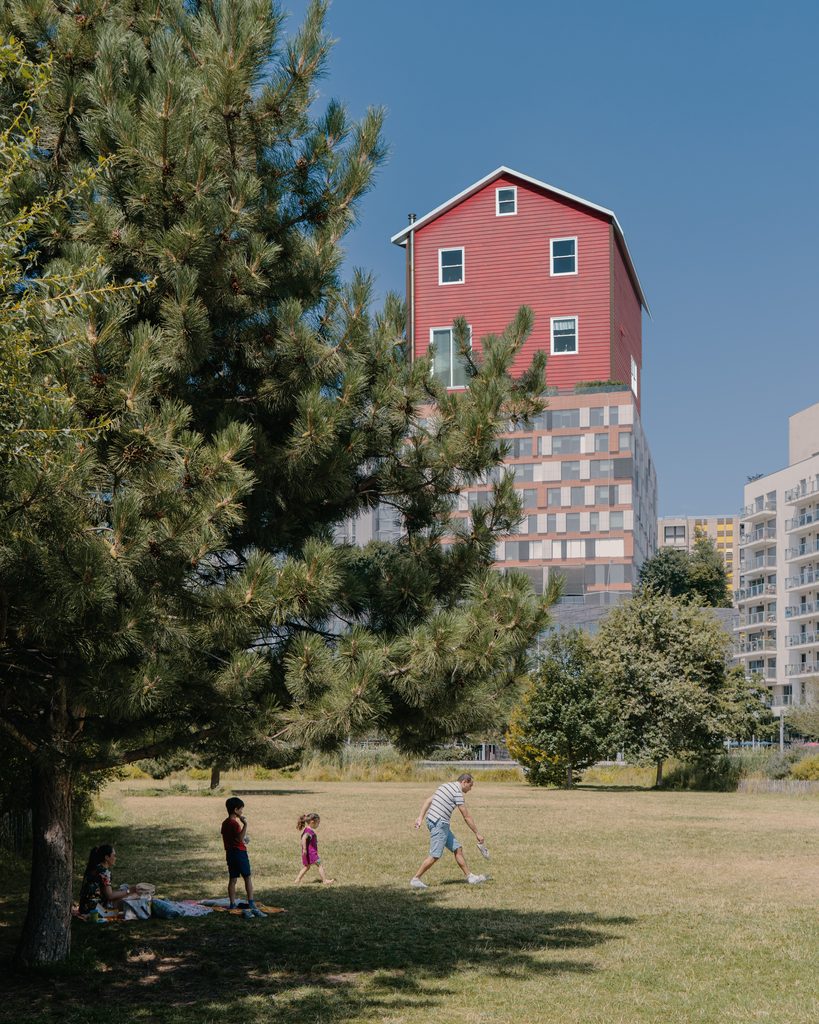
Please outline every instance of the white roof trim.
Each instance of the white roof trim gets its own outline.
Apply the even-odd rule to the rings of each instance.
[[[611,220],[626,256],[627,264],[637,286],[638,297],[649,316],[651,315],[622,229],[614,212],[580,197],[506,166],[502,165],[445,202],[407,226],[390,238],[391,242],[405,246],[408,235],[452,208],[502,175],[509,175],[536,187],[541,188],[602,214]]]

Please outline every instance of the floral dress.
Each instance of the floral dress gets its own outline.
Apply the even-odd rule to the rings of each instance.
[[[88,868],[84,875],[81,887],[79,901],[79,913],[88,914],[101,904],[105,905],[105,888],[111,886],[111,871],[100,864],[92,868]]]

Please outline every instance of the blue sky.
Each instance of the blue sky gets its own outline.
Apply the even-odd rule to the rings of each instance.
[[[679,4],[654,0],[588,0],[560,4],[530,0],[334,0],[328,29],[337,41],[321,97],[336,96],[357,116],[369,105],[385,105],[390,158],[361,209],[359,225],[347,239],[349,264],[372,270],[380,293],[403,290],[403,252],[388,242],[412,211],[423,214],[502,163],[614,210],[626,234],[654,319],[644,318],[643,418],[659,476],[659,514],[732,514],[741,506],[746,475],[777,470],[787,463],[787,416],[819,400],[819,344],[816,307],[819,300],[819,61],[819,5],[813,0],[717,0]],[[293,29],[306,4],[290,2]]]

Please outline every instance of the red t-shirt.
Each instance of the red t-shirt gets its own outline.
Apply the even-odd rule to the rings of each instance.
[[[221,830],[225,850],[234,850],[245,851],[247,847],[240,837],[244,827],[243,823],[239,820],[231,816],[222,823]]]

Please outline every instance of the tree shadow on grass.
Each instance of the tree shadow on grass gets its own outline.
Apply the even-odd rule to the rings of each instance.
[[[207,797],[213,799],[216,804],[222,805],[226,796],[234,795],[242,797],[247,796],[262,797],[302,795],[314,795],[316,791],[308,789],[257,789],[242,787],[238,788],[226,787],[218,791],[212,791],[205,785],[198,787],[185,783],[179,784],[174,783],[166,786],[134,787],[119,789],[119,795],[125,797],[151,797],[155,798],[178,797]]]
[[[639,792],[648,793],[660,791],[653,786],[626,785],[587,783],[578,783],[573,786],[573,790],[588,792],[597,792],[630,793]]]
[[[8,994],[15,1020],[44,1022],[161,1021],[165,1024],[193,1022],[207,1006],[208,1017],[297,1024],[309,1019],[336,1023],[398,1015],[404,1010],[426,1008],[431,1018],[449,994],[458,972],[475,970],[499,980],[595,971],[592,957],[575,955],[617,938],[632,919],[559,910],[521,911],[484,906],[453,906],[433,892],[342,886],[333,889],[276,891],[265,897],[289,912],[254,921],[216,913],[204,919],[138,922],[129,925],[96,927],[79,923],[75,926],[73,964],[36,982],[9,979]]]
[[[309,795],[315,795],[317,791],[309,789],[275,789],[253,788],[241,786],[234,788],[230,788],[232,794],[240,797],[247,796],[259,797],[278,796]]]
[[[264,890],[264,902],[286,908],[287,913],[252,921],[216,912],[205,918],[98,926],[75,922],[71,963],[33,977],[14,977],[8,963],[25,907],[19,898],[10,928],[0,929],[0,983],[9,1020],[42,1024],[148,1024],[193,1024],[204,1019],[240,1019],[245,1024],[302,1024],[307,1019],[329,1024],[384,1020],[415,1009],[429,1019],[444,1012],[446,1000],[459,997],[458,973],[475,970],[506,988],[525,978],[594,972],[594,948],[618,938],[633,919],[553,909],[523,911],[490,906],[491,890],[461,884],[460,906],[451,901],[452,888],[437,887],[420,893],[404,888],[345,886]],[[172,866],[177,890],[202,882],[201,866],[187,869],[179,851],[195,849],[202,838],[184,828],[162,829],[162,844],[153,842],[139,865],[139,828],[111,828],[110,833],[130,863],[150,877],[151,864]],[[85,830],[79,840],[101,841],[96,830]]]

